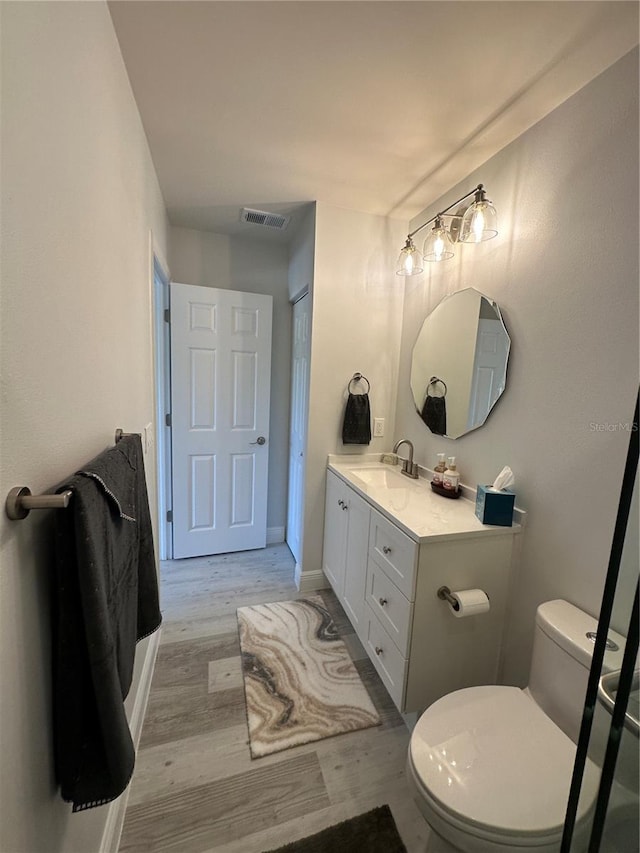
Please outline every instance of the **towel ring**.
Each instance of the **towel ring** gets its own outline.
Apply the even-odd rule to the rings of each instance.
[[[432,376],[427,387],[426,396],[429,396],[429,388],[433,385],[440,383],[444,388],[444,392],[441,396],[446,398],[447,390],[447,385],[443,380],[436,376]]]
[[[351,384],[355,382],[356,383],[360,381],[367,383],[367,389],[365,393],[369,394],[370,388],[370,384],[367,378],[360,373],[355,373],[349,382],[347,388],[348,393],[353,393],[351,390]]]

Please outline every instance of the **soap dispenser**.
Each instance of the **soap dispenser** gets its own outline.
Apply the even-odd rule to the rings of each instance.
[[[445,453],[438,453],[437,455],[438,461],[434,469],[434,473],[432,482],[436,485],[442,486],[443,482],[443,476],[445,471],[447,467],[445,461]]]
[[[455,457],[453,456],[448,458],[448,466],[443,475],[443,479],[442,484],[445,489],[455,492],[458,491],[460,475],[456,467]]]

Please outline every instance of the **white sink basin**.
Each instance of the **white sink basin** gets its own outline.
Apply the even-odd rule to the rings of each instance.
[[[350,475],[362,481],[367,485],[375,488],[398,489],[407,489],[411,481],[410,479],[400,473],[401,471],[391,468],[370,467],[372,468],[354,468],[349,471]]]

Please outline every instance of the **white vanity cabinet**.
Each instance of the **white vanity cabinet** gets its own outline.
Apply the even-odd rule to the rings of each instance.
[[[400,488],[394,483],[389,504],[385,504],[386,494],[359,484],[356,476],[353,487],[348,481],[349,471],[340,476],[328,469],[323,569],[397,708],[403,712],[421,711],[445,694],[464,687],[496,683],[504,626],[514,532],[519,528],[495,528],[479,525],[469,501],[451,501],[432,494],[427,483],[407,483],[404,501],[433,514],[433,532],[413,531],[406,512],[397,524],[393,517],[393,501],[399,506]],[[481,588],[490,599],[490,612],[458,619],[447,603],[436,596],[441,586],[454,590]]]
[[[370,505],[330,470],[327,475],[325,510],[325,526],[323,556],[323,571],[346,612],[356,632],[362,639],[365,623],[365,593],[370,512]]]

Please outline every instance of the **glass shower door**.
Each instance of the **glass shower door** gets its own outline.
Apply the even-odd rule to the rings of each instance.
[[[612,548],[595,643],[593,660],[587,692],[561,849],[561,853],[634,853],[640,849],[639,827],[640,813],[638,794],[639,761],[638,718],[639,709],[638,642],[639,627],[638,592],[640,540],[639,533],[638,476],[638,409],[636,405]],[[613,642],[620,646],[622,664],[620,670],[610,672],[602,665],[606,644]],[[594,789],[582,784],[585,768],[599,775],[598,795],[592,804],[583,801]],[[576,823],[576,813],[588,813],[585,820]]]

